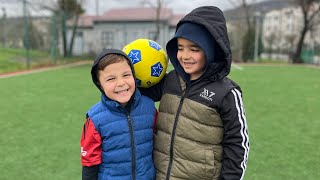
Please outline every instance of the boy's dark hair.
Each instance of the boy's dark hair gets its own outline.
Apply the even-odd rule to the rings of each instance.
[[[124,60],[127,62],[130,67],[134,77],[135,78],[133,65],[130,59],[127,55],[127,54],[122,51],[118,49],[105,49],[95,57],[91,70],[91,74],[92,80],[93,82],[102,93],[104,93],[104,92],[101,88],[99,81],[99,70],[102,70],[107,66],[114,63],[120,62]]]
[[[124,56],[117,54],[109,54],[105,56],[99,61],[99,62],[95,68],[95,74],[96,78],[98,81],[99,83],[99,71],[102,70],[109,65],[120,62],[126,61],[129,66],[131,67],[131,65],[127,58],[124,57]]]

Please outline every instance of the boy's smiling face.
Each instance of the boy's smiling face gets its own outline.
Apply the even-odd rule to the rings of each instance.
[[[127,62],[124,59],[123,61],[111,64],[105,67],[102,71],[100,69],[99,74],[99,81],[102,89],[107,97],[118,102],[123,106],[125,106],[128,102],[133,94],[135,90],[135,82],[133,74],[131,69]]]
[[[194,80],[197,79],[205,72],[206,58],[204,51],[196,44],[191,41],[188,40],[183,38],[177,38],[177,43],[178,47],[177,58],[180,64],[183,68],[186,73],[190,75],[190,80]]]

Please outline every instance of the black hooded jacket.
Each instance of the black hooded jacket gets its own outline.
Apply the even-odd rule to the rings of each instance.
[[[216,46],[212,47],[211,51],[215,51],[215,55],[214,59],[209,59],[207,70],[204,75],[204,78],[209,78],[214,80],[221,79],[229,74],[231,66],[231,54],[230,45],[227,32],[226,23],[225,19],[221,10],[216,7],[208,6],[207,7],[197,8],[180,20],[176,28],[176,32],[182,24],[187,23],[193,23],[205,27],[212,37],[207,37],[215,41]],[[167,52],[171,62],[180,75],[184,78],[184,73],[182,68],[179,63],[176,56],[178,49],[176,42],[177,33],[174,38],[170,40],[167,44]],[[205,49],[206,47],[202,49],[209,51],[211,49]],[[195,34],[198,32],[194,32]]]
[[[176,179],[173,177],[184,179],[242,179],[244,175],[248,158],[249,150],[249,140],[246,119],[242,99],[242,93],[240,87],[233,81],[226,77],[230,73],[232,59],[225,18],[222,12],[219,8],[211,6],[203,6],[195,9],[178,22],[176,32],[183,23],[194,23],[205,27],[215,42],[214,51],[214,58],[206,61],[207,65],[206,70],[200,78],[191,82],[177,59],[177,52],[178,50],[176,40],[179,36],[175,36],[167,44],[166,49],[170,60],[175,69],[168,73],[160,83],[148,89],[140,89],[143,94],[148,96],[155,101],[160,101],[159,113],[156,128],[160,133],[156,134],[155,138],[154,157],[157,170],[157,179]],[[202,48],[208,55],[209,48]],[[203,149],[210,151],[203,153]]]

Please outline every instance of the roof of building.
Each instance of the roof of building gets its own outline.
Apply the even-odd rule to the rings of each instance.
[[[154,8],[147,8],[142,7],[138,8],[124,8],[112,9],[106,12],[101,16],[96,19],[95,21],[154,21],[156,18],[156,9]],[[161,11],[160,16],[160,20],[168,20],[173,14],[173,13],[172,9],[164,8],[162,8]]]
[[[92,27],[94,24],[94,22],[132,22],[151,21],[155,21],[156,19],[156,9],[154,8],[150,8],[141,7],[137,8],[115,8],[105,12],[104,14],[100,16],[84,15],[80,16],[79,21],[78,23],[79,27]],[[172,9],[168,8],[162,8],[160,15],[160,20],[163,21],[168,21],[169,25],[171,26],[175,26],[178,22],[184,15],[185,14],[174,14]],[[72,25],[72,21],[67,24]]]
[[[171,17],[173,18],[170,18],[169,25],[172,26],[176,26],[179,21],[186,15],[184,14],[175,14]]]
[[[81,16],[80,17],[78,23],[79,26],[84,27],[91,27],[93,26],[93,22],[97,17],[98,16],[87,15],[83,15]]]

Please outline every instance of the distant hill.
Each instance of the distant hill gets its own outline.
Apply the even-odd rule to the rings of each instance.
[[[284,8],[288,7],[293,6],[295,5],[294,0],[266,0],[268,1],[264,1],[253,4],[248,5],[248,7],[250,10],[250,12],[253,17],[254,12],[260,12],[263,14],[264,14],[270,11]],[[236,7],[236,8],[224,11],[224,14],[227,20],[240,18],[244,18],[245,17],[245,13],[244,8],[240,7]]]

